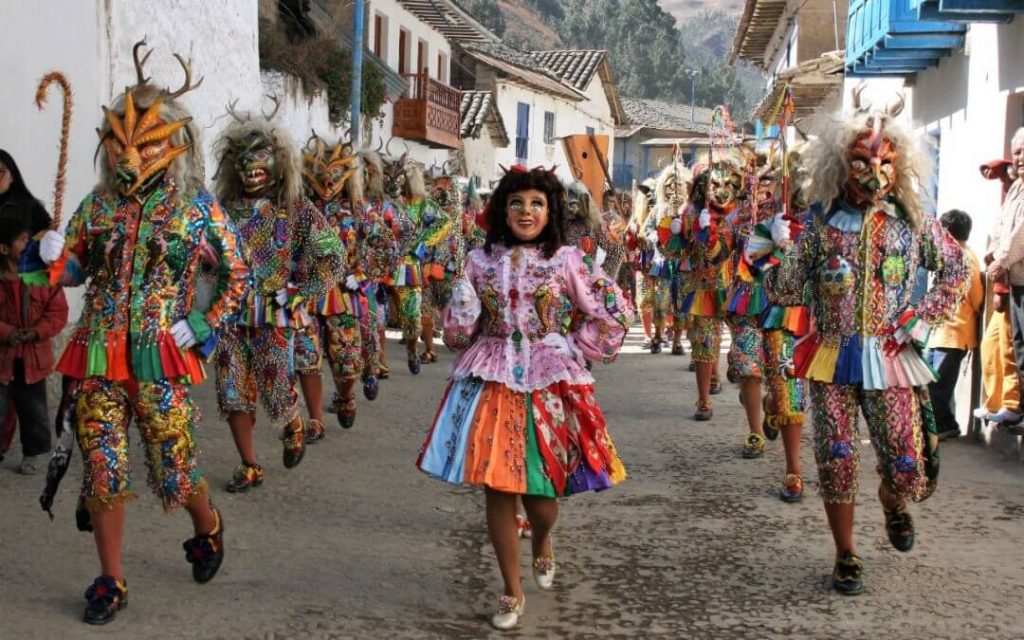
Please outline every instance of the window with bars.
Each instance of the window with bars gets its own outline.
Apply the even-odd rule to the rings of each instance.
[[[555,137],[555,113],[547,111],[544,114],[544,143],[548,145],[553,144]]]

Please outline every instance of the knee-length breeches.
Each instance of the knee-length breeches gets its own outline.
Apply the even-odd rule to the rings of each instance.
[[[363,334],[360,327],[359,319],[352,315],[342,314],[322,318],[327,355],[336,386],[340,389],[344,383],[356,379],[363,373],[365,365],[365,351],[363,345]]]
[[[320,375],[323,362],[323,352],[321,334],[322,317],[314,316],[312,322],[299,329],[295,330],[294,358],[296,374],[300,376]]]
[[[297,417],[297,395],[294,389],[295,369],[291,358],[293,349],[293,330],[288,328],[270,327],[248,327],[228,324],[222,331],[217,354],[217,392],[220,411],[224,414],[235,412],[251,413],[255,411],[258,398],[262,400],[265,409],[273,421],[286,423]]]
[[[878,460],[877,471],[892,493],[903,499],[922,500],[929,491],[925,466],[922,421],[922,400],[918,390],[910,388],[890,388],[883,391],[867,391],[855,385],[838,385],[811,381],[810,387],[813,416],[815,457],[817,461],[822,498],[829,503],[853,503],[857,490],[859,412],[863,413]]]
[[[688,333],[691,346],[691,357],[695,362],[712,363],[718,360],[720,349],[722,330],[722,322],[721,318],[710,316],[691,316],[690,328]]]
[[[380,365],[380,336],[377,329],[384,321],[383,315],[384,307],[378,301],[375,291],[371,290],[367,295],[367,306],[368,312],[358,319],[364,363],[364,376],[376,376]]]
[[[795,339],[791,332],[778,329],[768,329],[763,331],[765,358],[764,378],[765,390],[765,417],[769,426],[779,429],[787,425],[803,423],[806,400],[806,384],[803,380],[794,377],[793,358]]]
[[[759,318],[750,316],[729,316],[727,320],[732,337],[732,341],[728,356],[728,364],[727,377],[731,382],[738,382],[743,379],[755,378],[760,379],[764,377],[763,370],[766,358],[763,332]]]
[[[77,437],[83,460],[83,496],[86,508],[92,510],[116,507],[134,495],[130,471],[128,426],[133,417],[141,435],[151,487],[167,510],[184,504],[195,495],[205,492],[206,484],[196,464],[196,447],[193,430],[200,418],[198,410],[193,403],[187,385],[168,380],[138,383],[132,382],[116,382],[101,378],[86,378],[78,389],[75,398],[75,417]]]
[[[395,291],[398,305],[397,312],[403,335],[407,341],[414,341],[418,339],[421,331],[422,292],[420,287],[395,286]]]
[[[669,313],[670,301],[670,289],[666,280],[645,275],[640,275],[640,312],[652,314],[653,321],[657,327],[662,327]]]

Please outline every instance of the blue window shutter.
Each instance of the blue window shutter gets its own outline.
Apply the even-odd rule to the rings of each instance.
[[[517,105],[516,147],[516,154],[518,160],[528,160],[528,150],[530,105],[526,103],[520,102]]]

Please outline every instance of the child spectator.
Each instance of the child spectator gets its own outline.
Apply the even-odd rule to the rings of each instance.
[[[14,213],[4,212],[0,217],[0,424],[4,421],[12,403],[18,417],[23,455],[19,470],[23,474],[35,474],[38,469],[37,457],[48,453],[51,447],[49,420],[46,396],[46,377],[53,369],[54,362],[51,338],[58,334],[67,322],[68,309],[64,294],[60,287],[25,285],[19,277],[19,259],[29,240],[30,221]]]
[[[955,416],[954,393],[962,362],[966,354],[978,347],[978,318],[984,303],[984,286],[982,282],[979,260],[972,250],[965,245],[972,227],[972,219],[967,213],[954,209],[941,215],[940,223],[962,248],[964,259],[969,275],[970,285],[966,295],[953,317],[937,328],[929,343],[929,360],[937,375],[937,380],[929,385],[929,392],[933,403],[939,438],[958,437],[961,432]]]

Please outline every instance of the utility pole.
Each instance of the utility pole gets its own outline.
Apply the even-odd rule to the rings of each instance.
[[[364,36],[365,0],[355,0],[353,45],[352,56],[352,73],[350,113],[351,139],[353,149],[359,149],[362,145],[361,110],[363,51]]]

